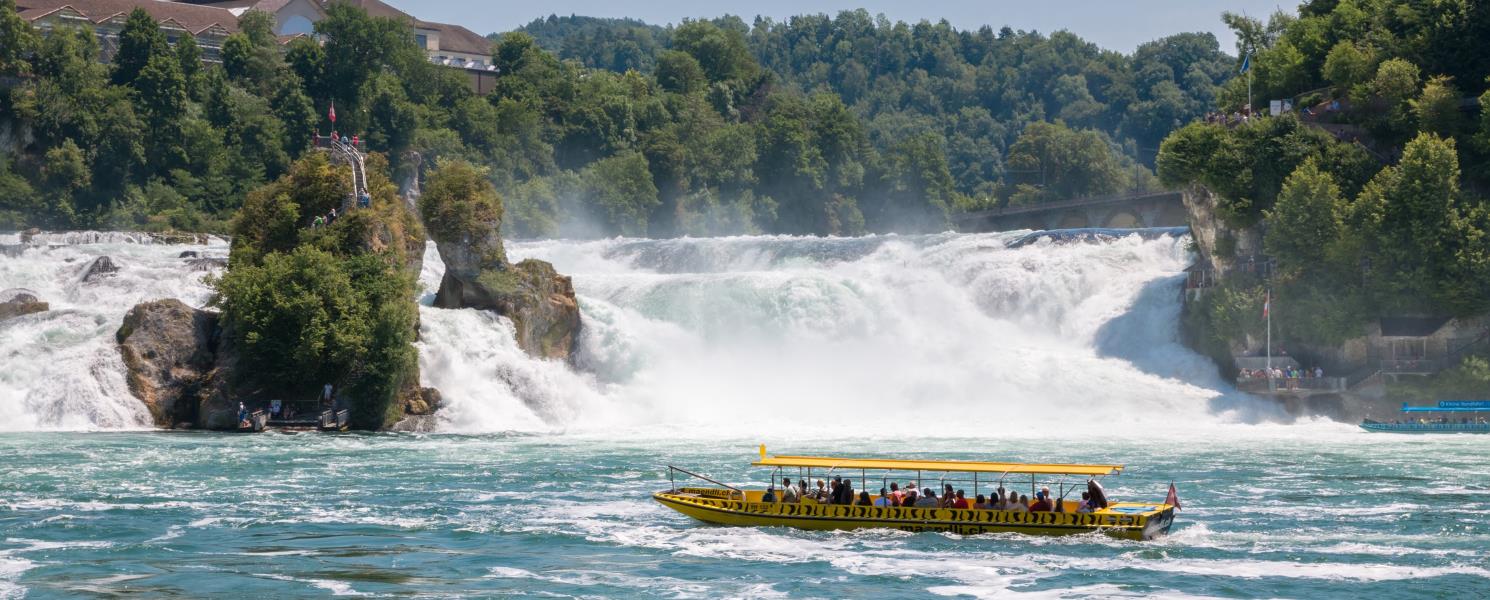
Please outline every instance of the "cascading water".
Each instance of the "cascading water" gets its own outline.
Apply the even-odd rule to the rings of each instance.
[[[125,313],[138,302],[173,297],[193,306],[203,306],[212,292],[201,281],[207,273],[180,256],[184,251],[196,251],[203,257],[227,257],[227,244],[217,238],[204,245],[155,245],[147,234],[78,232],[63,234],[40,234],[23,243],[17,234],[0,235],[0,289],[25,288],[50,305],[50,310],[0,322],[0,431],[51,429],[109,429],[151,427],[151,422],[143,405],[131,395],[125,381],[125,369],[114,339]],[[84,275],[94,260],[107,255],[120,270],[85,280]]]
[[[1183,237],[1152,235],[1062,243],[1048,238],[1009,246],[1018,234],[944,234],[840,239],[769,237],[663,240],[546,241],[509,243],[513,258],[544,258],[574,278],[585,320],[575,364],[532,359],[516,346],[509,321],[481,311],[431,308],[443,268],[431,243],[425,257],[420,354],[424,383],[441,389],[447,401],[440,424],[449,431],[588,431],[656,427],[714,434],[803,433],[866,427],[890,433],[910,422],[945,433],[1018,433],[1036,425],[1099,430],[1127,423],[1162,424],[1252,420],[1207,360],[1177,344],[1178,279],[1189,258]],[[23,245],[16,235],[0,236],[0,289],[27,288],[52,306],[50,311],[0,322],[0,430],[131,428],[150,426],[147,413],[128,391],[114,336],[126,310],[140,302],[171,297],[199,307],[211,296],[202,272],[179,256],[187,250],[224,258],[228,247],[219,239],[205,246],[151,244],[149,236],[117,233],[39,235]],[[110,256],[120,271],[85,282],[83,272],[98,256]]]
[[[1149,427],[1256,419],[1251,403],[1228,395],[1210,362],[1178,344],[1179,279],[1190,259],[1183,236],[1129,236],[1114,240],[1065,243],[1048,240],[1008,247],[1018,234],[945,234],[838,239],[765,237],[665,240],[552,241],[509,243],[511,257],[547,259],[573,278],[585,318],[574,372],[559,362],[530,360],[517,349],[506,321],[483,313],[424,308],[421,352],[425,383],[440,388],[447,398],[444,427],[457,431],[662,428],[725,434],[900,431],[1019,435],[1033,427],[1101,431],[1136,423]],[[439,260],[430,251],[422,281],[430,291],[439,284]]]

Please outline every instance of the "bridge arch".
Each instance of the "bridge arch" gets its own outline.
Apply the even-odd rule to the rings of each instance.
[[[1073,210],[1062,213],[1059,218],[1056,228],[1061,229],[1087,228],[1092,226],[1090,221],[1085,211],[1079,210]]]
[[[1135,228],[1144,227],[1141,219],[1134,213],[1128,210],[1116,210],[1106,218],[1105,227],[1112,228]]]

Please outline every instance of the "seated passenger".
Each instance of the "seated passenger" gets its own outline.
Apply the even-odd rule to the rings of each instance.
[[[856,496],[853,488],[851,479],[845,478],[840,489],[840,503],[844,505],[851,505],[855,503]]]
[[[896,505],[893,496],[890,495],[885,488],[881,488],[879,497],[875,499],[873,505],[877,507],[892,507]]]
[[[944,484],[944,488],[942,498],[942,508],[950,508],[955,499],[953,487],[951,484]]]
[[[768,503],[775,503],[776,499],[774,485],[768,487],[762,498],[761,502]]]
[[[900,506],[905,507],[914,507],[918,500],[916,491],[912,490],[906,493]]]
[[[824,480],[820,479],[816,481],[816,489],[813,493],[814,499],[819,503],[825,503],[829,495],[828,490],[826,489]]]
[[[793,484],[791,478],[784,478],[781,499],[782,503],[799,503],[800,499],[800,495],[797,488]]]
[[[951,503],[950,507],[957,509],[969,509],[969,504],[965,497],[963,490],[957,490],[955,493],[955,498]]]
[[[900,490],[897,482],[891,482],[889,485],[890,496],[892,497],[892,501],[895,506],[899,506],[905,494]]]
[[[932,490],[929,489],[925,491],[925,496],[920,498],[916,503],[915,506],[919,508],[939,508],[941,505],[937,498]]]
[[[1036,493],[1036,500],[1034,504],[1030,505],[1029,510],[1031,512],[1051,512],[1053,507],[1050,500],[1044,491]]]
[[[1089,513],[1093,512],[1093,507],[1091,503],[1089,492],[1082,492],[1081,495],[1082,499],[1076,510],[1077,513]]]
[[[870,495],[867,491],[860,491],[858,501],[854,504],[857,506],[873,506],[874,503]]]
[[[1010,495],[1011,501],[1009,502],[1007,510],[1015,512],[1029,512],[1028,500],[1028,496],[1019,496],[1019,500],[1016,501],[1012,499],[1016,496],[1011,493]]]

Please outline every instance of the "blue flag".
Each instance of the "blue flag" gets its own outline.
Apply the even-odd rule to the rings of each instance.
[[[1245,74],[1250,68],[1250,54],[1244,55],[1244,59],[1239,71],[1240,74]]]

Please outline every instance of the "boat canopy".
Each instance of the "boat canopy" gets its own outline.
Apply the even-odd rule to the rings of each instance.
[[[1490,401],[1445,400],[1438,402],[1437,406],[1410,406],[1404,402],[1401,412],[1490,412]]]
[[[793,456],[775,456],[763,457],[752,464],[756,466],[821,468],[851,470],[885,470],[1017,474],[1102,476],[1118,474],[1123,469],[1122,465],[1056,464],[1043,464],[934,460],[875,459]]]

